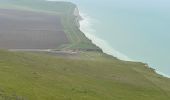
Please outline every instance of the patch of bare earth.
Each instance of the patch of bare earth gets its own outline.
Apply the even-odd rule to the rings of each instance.
[[[62,25],[60,19],[61,18],[56,15],[52,15],[44,13],[39,13],[28,11],[13,10],[7,9],[0,9],[0,49],[54,49],[62,44],[64,44],[68,43],[68,40],[66,34],[64,33]]]

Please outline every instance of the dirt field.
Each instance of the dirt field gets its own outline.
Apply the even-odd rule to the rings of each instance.
[[[5,9],[0,9],[0,49],[53,49],[57,47],[62,44],[68,43],[68,40],[63,30],[59,17],[55,15],[50,15],[43,13],[38,13],[26,11],[22,11]]]

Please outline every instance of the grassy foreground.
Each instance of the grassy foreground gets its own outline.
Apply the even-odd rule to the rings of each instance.
[[[0,51],[0,100],[105,100],[165,100],[169,100],[170,96],[170,80],[161,76],[157,75],[153,70],[145,66],[141,63],[136,63],[120,61],[116,59],[105,56],[93,52],[86,52],[84,55],[90,54],[91,58],[96,57],[99,59],[92,59],[88,60],[89,58],[77,59],[70,59],[47,55],[43,54],[23,53],[19,53],[3,51]]]

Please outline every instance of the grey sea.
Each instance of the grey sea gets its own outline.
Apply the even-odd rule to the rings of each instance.
[[[78,5],[81,16],[85,19],[81,23],[81,30],[85,33],[88,38],[92,39],[94,43],[101,47],[104,51],[109,54],[117,57],[122,60],[138,61],[142,62],[147,63],[159,73],[168,77],[170,77],[170,9],[170,0],[65,0],[70,1]],[[52,0],[50,1],[56,1]]]

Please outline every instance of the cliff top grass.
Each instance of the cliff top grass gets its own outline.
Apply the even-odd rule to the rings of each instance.
[[[71,59],[52,56],[44,54],[28,53],[18,53],[14,52],[0,51],[0,100],[104,100],[102,99],[111,100],[165,100],[169,100],[170,96],[170,80],[161,76],[157,74],[150,68],[141,63],[129,62],[121,61],[114,58],[110,58],[109,56],[104,56],[100,54],[93,52],[87,52],[82,55],[90,54],[91,58],[95,57],[99,59],[90,59],[83,56],[84,59]]]

